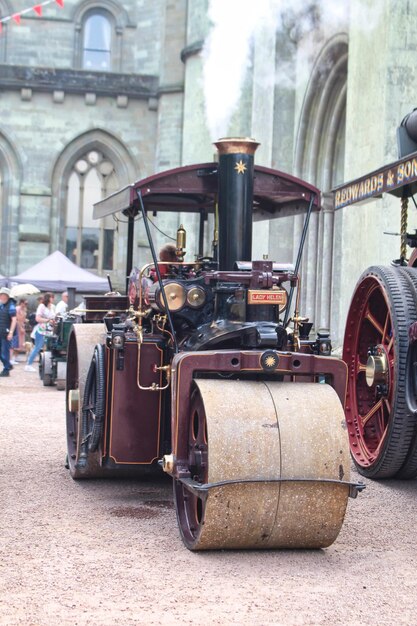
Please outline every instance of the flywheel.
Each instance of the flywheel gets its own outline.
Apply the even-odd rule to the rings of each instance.
[[[396,268],[376,266],[367,269],[360,278],[353,295],[347,319],[342,359],[348,364],[348,385],[345,411],[352,457],[360,473],[371,478],[387,478],[395,476],[405,462],[414,431],[414,418],[406,406],[406,369],[408,346],[408,330],[411,323],[417,319],[416,299],[405,268]]]
[[[343,523],[349,492],[350,458],[343,409],[337,394],[329,385],[316,383],[295,383],[197,379],[192,397],[188,449],[192,482],[174,480],[174,491],[178,522],[183,541],[190,550],[260,548],[320,548],[329,546],[336,538]]]

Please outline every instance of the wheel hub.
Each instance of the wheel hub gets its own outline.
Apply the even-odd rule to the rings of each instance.
[[[367,361],[365,374],[368,387],[372,387],[376,384],[383,384],[387,383],[389,369],[387,356],[382,347],[377,347],[369,356]]]

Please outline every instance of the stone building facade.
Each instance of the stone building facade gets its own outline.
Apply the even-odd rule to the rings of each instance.
[[[5,22],[0,37],[0,132],[1,232],[0,273],[12,276],[58,248],[86,268],[111,275],[115,284],[123,286],[125,278],[126,224],[121,220],[95,224],[91,217],[91,203],[112,190],[157,171],[213,158],[213,133],[206,121],[206,70],[210,49],[207,44],[218,19],[209,0],[65,0],[63,9],[51,2],[40,17],[34,12],[23,15],[20,24]],[[287,3],[273,1],[248,4],[254,29],[246,57],[234,34],[242,15],[229,25],[230,44],[219,67],[219,83],[213,86],[218,103],[226,102],[224,92],[236,72],[231,62],[238,56],[246,66],[237,105],[221,128],[222,135],[254,136],[261,144],[256,155],[257,163],[295,174],[317,185],[323,191],[322,213],[313,217],[304,256],[302,275],[302,309],[321,328],[330,328],[337,344],[341,341],[348,303],[358,276],[369,264],[386,264],[398,256],[399,240],[383,232],[399,230],[399,202],[386,198],[333,212],[332,187],[397,159],[395,131],[403,116],[414,107],[416,19],[407,0],[346,0],[342,3]],[[302,215],[292,218],[282,218],[254,227],[254,254],[288,262],[295,259],[303,223]],[[157,246],[171,236],[185,216],[152,216]],[[135,231],[134,263],[141,266],[149,257],[139,222]],[[0,17],[28,8],[28,0],[0,0]],[[196,225],[188,219],[188,250],[195,248]],[[210,253],[210,221],[207,225],[207,253]],[[226,88],[221,89],[220,73],[224,74]]]
[[[184,44],[185,2],[89,0],[65,0],[64,8],[52,4],[45,6],[42,17],[33,12],[22,16],[20,26],[12,20],[4,23],[0,37],[0,115],[1,247],[0,272],[6,275],[17,274],[58,248],[67,253],[70,258],[89,270],[112,274],[115,284],[124,284],[126,226],[123,220],[97,224],[92,219],[92,203],[115,190],[155,171],[158,162],[163,169],[180,165],[184,71],[180,56]],[[14,1],[0,0],[0,17],[28,8],[27,0]]]

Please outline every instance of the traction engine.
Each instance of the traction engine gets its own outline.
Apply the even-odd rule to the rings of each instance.
[[[104,316],[124,315],[128,303],[126,296],[121,296],[112,291],[110,283],[110,292],[105,295],[84,296],[85,309],[75,309],[56,318],[50,333],[46,335],[44,350],[40,353],[39,374],[44,386],[52,386],[56,384],[57,390],[65,390],[66,384],[66,368],[68,340],[73,324],[83,320],[87,323],[102,321]]]
[[[417,233],[407,233],[407,218],[409,201],[417,191],[417,109],[405,117],[397,131],[399,160],[337,188],[335,192],[335,210],[346,207],[363,200],[389,193],[399,198],[401,203],[401,233],[389,233],[401,236],[400,257],[392,262],[392,266],[373,266],[366,269],[360,277],[354,291],[347,317],[342,357],[348,366],[348,388],[345,412],[352,458],[361,474],[370,478],[390,478],[409,479],[417,476],[417,294]],[[407,245],[414,249],[410,257],[406,259]]]
[[[295,267],[265,259],[252,262],[252,220],[306,212],[303,243],[311,211],[320,209],[319,190],[291,176],[253,164],[257,143],[248,139],[227,139],[218,141],[219,162],[177,168],[139,181],[95,205],[96,218],[121,210],[130,219],[141,217],[147,233],[154,263],[131,273],[129,288],[130,307],[125,320],[104,318],[104,324],[74,325],[69,339],[67,378],[67,433],[69,470],[73,479],[144,474],[162,470],[172,477],[177,518],[182,540],[190,550],[229,548],[325,548],[335,540],[342,525],[349,496],[355,497],[361,486],[350,483],[350,461],[343,410],[348,369],[342,361],[330,357],[331,346],[328,334],[322,333],[310,340],[311,322],[299,315],[297,291],[302,244]],[[214,256],[207,258],[200,253],[194,262],[185,260],[185,230],[181,227],[177,233],[176,260],[163,263],[157,259],[150,232],[147,213],[163,210],[200,213],[203,225],[208,212],[215,214]]]

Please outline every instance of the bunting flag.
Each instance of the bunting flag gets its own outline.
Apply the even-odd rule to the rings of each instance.
[[[31,12],[31,11],[35,11],[38,16],[42,16],[42,11],[45,6],[52,4],[56,4],[63,9],[64,5],[64,0],[44,0],[44,1],[21,11],[4,17],[0,17],[0,35],[2,32],[3,24],[8,22],[12,20],[18,25],[20,25],[22,16]]]

